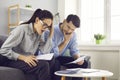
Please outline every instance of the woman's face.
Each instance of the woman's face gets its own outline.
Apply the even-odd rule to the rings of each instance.
[[[47,19],[41,20],[38,18],[37,19],[34,26],[35,31],[40,35],[47,29],[50,28],[51,24],[52,26],[53,21],[51,19]]]

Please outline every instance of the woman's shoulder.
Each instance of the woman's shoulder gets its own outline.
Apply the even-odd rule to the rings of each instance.
[[[28,31],[29,24],[23,24],[18,27],[21,29],[21,30],[26,32],[27,31]]]
[[[23,24],[19,26],[20,28],[25,29],[30,25],[27,24]]]
[[[23,29],[27,27],[29,25],[27,24],[22,24],[15,27],[18,29]]]
[[[25,24],[21,25],[16,26],[16,28],[15,29],[10,32],[12,33],[20,33],[26,31],[27,29],[28,24]]]

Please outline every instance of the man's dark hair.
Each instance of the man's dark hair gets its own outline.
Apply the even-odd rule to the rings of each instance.
[[[78,16],[76,15],[71,14],[69,15],[68,16],[66,20],[69,24],[70,21],[72,21],[73,25],[77,28],[81,27],[80,26],[80,20]]]

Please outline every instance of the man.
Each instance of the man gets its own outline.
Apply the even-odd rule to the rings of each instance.
[[[76,35],[74,31],[76,31],[74,30],[80,27],[80,20],[78,16],[76,15],[71,14],[63,21],[64,22],[59,24],[55,26],[54,25],[54,30],[53,43],[53,47],[51,52],[53,52],[55,57],[56,57],[56,62],[55,71],[61,70],[60,69],[60,67],[61,65],[66,67],[69,68],[86,68],[88,64],[87,63],[87,62],[83,60],[75,64],[65,64],[72,61],[73,61],[78,58],[80,57],[79,51],[76,40]],[[71,57],[70,55],[70,57],[66,56],[64,56],[66,51],[69,50],[70,52]],[[75,78],[71,79],[74,80],[79,80],[81,79]],[[56,80],[60,80],[60,76],[58,79],[58,76]]]

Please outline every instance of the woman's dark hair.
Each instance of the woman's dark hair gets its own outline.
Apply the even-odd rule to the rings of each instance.
[[[34,23],[37,16],[40,20],[48,19],[52,19],[53,21],[53,16],[51,12],[47,10],[45,10],[37,9],[33,14],[31,18],[26,22],[25,22],[21,24],[25,24]]]
[[[68,16],[66,20],[69,24],[70,21],[72,21],[73,25],[78,28],[80,27],[80,20],[78,16],[76,15],[71,14],[69,15]]]

